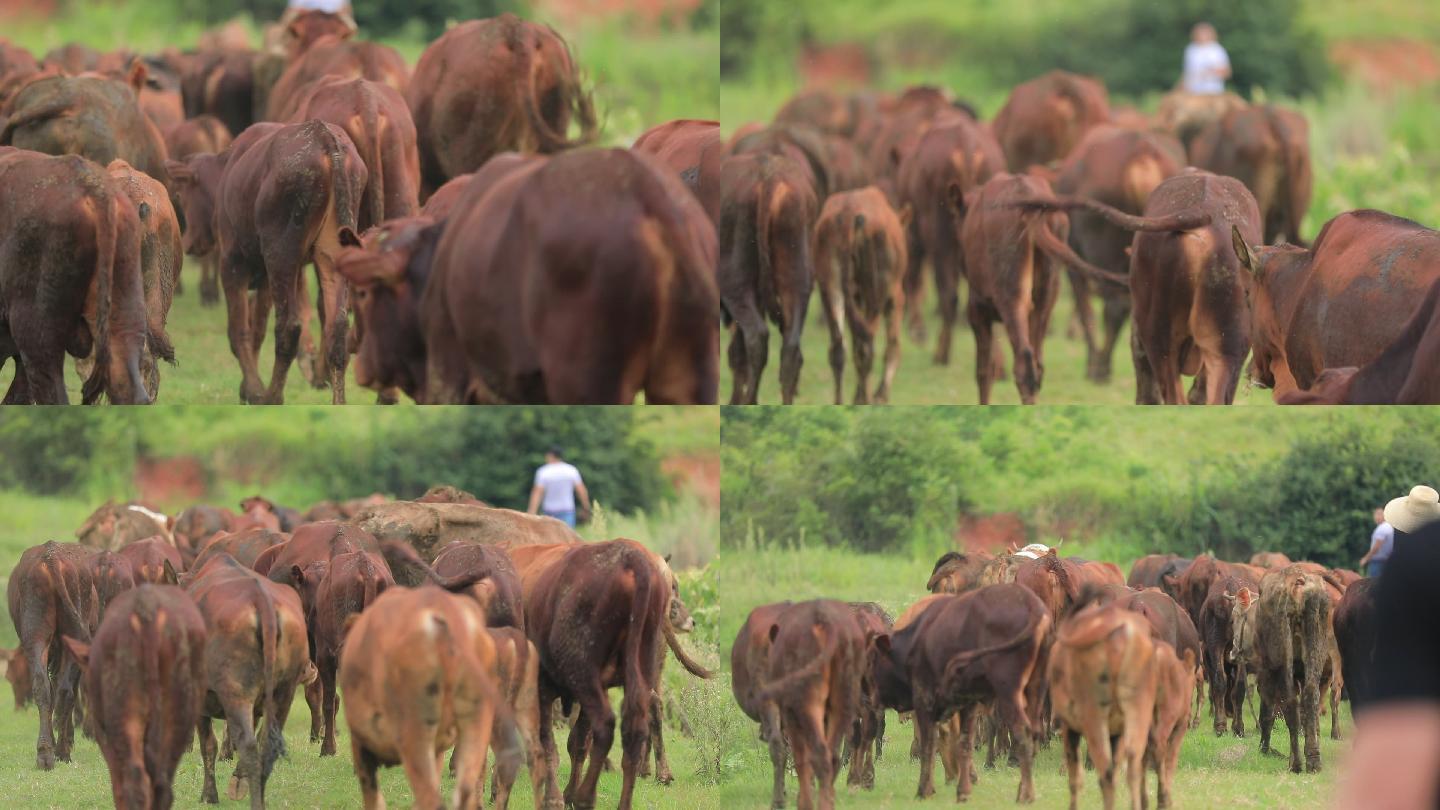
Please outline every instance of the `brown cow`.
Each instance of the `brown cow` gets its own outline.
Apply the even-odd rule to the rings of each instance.
[[[184,557],[177,548],[162,537],[156,536],[132,542],[121,548],[118,554],[130,564],[136,586],[147,583],[157,585],[167,584],[175,585],[174,575],[185,572]],[[169,562],[170,570],[166,570],[165,564]]]
[[[52,67],[69,74],[74,75],[95,70],[99,64],[102,54],[96,50],[86,45],[71,42],[52,48],[41,60],[42,67]]]
[[[964,257],[964,274],[971,287],[966,312],[976,340],[976,376],[980,404],[988,404],[995,374],[993,324],[998,321],[1004,325],[1013,354],[1015,383],[1023,404],[1034,404],[1043,380],[1044,363],[1043,344],[1059,289],[1058,262],[1101,280],[1121,283],[1125,277],[1093,266],[1076,255],[1067,244],[1068,222],[1062,214],[1023,212],[1010,203],[1052,196],[1050,186],[1042,177],[1001,172],[968,193],[953,182],[948,188],[950,210]]]
[[[293,61],[318,42],[328,37],[340,40],[348,40],[357,32],[357,26],[348,14],[334,13],[314,9],[300,10],[290,18],[282,34],[287,57]]]
[[[1332,605],[1320,576],[1294,565],[1269,573],[1262,579],[1254,627],[1257,687],[1260,698],[1259,718],[1262,753],[1269,753],[1271,731],[1276,714],[1283,714],[1290,733],[1290,771],[1301,773],[1299,736],[1303,730],[1305,740],[1304,771],[1317,773],[1322,768],[1318,731],[1321,694],[1328,688],[1333,677],[1331,652],[1334,642],[1330,625]]]
[[[111,499],[91,513],[75,536],[81,544],[101,549],[116,550],[134,541],[157,535],[167,539],[170,535],[169,518],[134,502],[120,504]]]
[[[903,277],[907,263],[906,229],[911,215],[908,207],[897,214],[879,188],[867,185],[864,189],[833,194],[827,199],[815,226],[812,252],[816,269],[816,281],[831,337],[829,360],[835,383],[835,404],[843,404],[842,383],[845,360],[845,331],[850,333],[856,377],[854,404],[885,403],[900,360],[900,329],[904,303]],[[874,358],[874,341],[884,317],[886,343],[883,372],[872,400],[866,388]]]
[[[114,552],[101,550],[86,558],[83,564],[86,569],[86,575],[94,590],[97,617],[103,618],[110,603],[124,592],[133,588],[136,584],[134,570],[128,559]]]
[[[1151,587],[1160,587],[1162,572],[1165,565],[1181,557],[1171,553],[1164,554],[1149,554],[1138,559],[1132,564],[1132,568],[1126,583],[1129,587],[1140,589]]]
[[[1075,810],[1083,781],[1078,745],[1083,737],[1097,773],[1106,810],[1114,806],[1114,779],[1121,763],[1125,765],[1132,810],[1144,807],[1145,777],[1144,759],[1154,721],[1158,672],[1156,642],[1152,640],[1146,620],[1115,603],[1085,607],[1061,625],[1047,668],[1052,706],[1064,727],[1064,751],[1070,790],[1070,809]]]
[[[32,693],[31,674],[27,656],[22,648],[0,650],[0,669],[11,686],[16,711],[21,711],[32,702]]]
[[[1204,128],[1232,111],[1247,108],[1247,102],[1238,95],[1228,92],[1219,95],[1209,94],[1194,94],[1176,90],[1163,96],[1156,114],[1157,123],[1180,141],[1187,151],[1194,139]]]
[[[954,596],[936,595],[914,622],[890,635],[877,636],[873,641],[881,654],[872,658],[872,673],[883,705],[898,711],[914,710],[921,765],[917,797],[926,798],[935,792],[932,775],[936,744],[936,726],[954,711],[960,718],[957,800],[964,801],[971,792],[971,757],[977,711],[982,703],[992,702],[998,717],[1011,734],[1021,769],[1017,802],[1034,802],[1031,740],[1043,728],[1046,659],[1049,652],[1052,618],[1041,600],[1019,584],[999,584]]]
[[[551,153],[594,140],[598,132],[591,95],[581,87],[576,65],[563,38],[551,28],[506,14],[491,19],[466,21],[451,28],[427,48],[418,61],[406,96],[418,131],[424,197],[458,175],[478,170],[491,156],[504,151]],[[578,140],[568,140],[566,133],[573,119],[581,130]]]
[[[995,558],[987,552],[951,552],[944,554],[938,559],[925,588],[932,593],[958,594],[979,587],[981,572],[987,564]]]
[[[409,83],[409,72],[404,60],[393,48],[378,43],[347,40],[328,35],[311,45],[288,65],[268,93],[265,119],[271,121],[291,120],[302,98],[312,83],[329,76],[344,80],[363,79],[387,86],[400,93],[405,93]]]
[[[1295,391],[1275,397],[1280,404],[1440,404],[1440,369],[1436,369],[1434,358],[1440,357],[1440,281],[1435,281],[1421,304],[1390,345],[1362,367],[1328,368],[1322,371],[1308,391]]]
[[[3,404],[67,404],[63,355],[96,358],[82,389],[82,401],[93,404],[103,395],[116,404],[149,404],[141,366],[150,363],[141,261],[139,214],[129,199],[115,189],[102,168],[79,156],[52,157],[20,149],[0,147],[0,187],[31,192],[10,194],[0,214],[0,364],[15,357],[17,367]]]
[[[204,617],[207,635],[204,655],[208,692],[198,725],[204,777],[202,801],[218,803],[214,771],[217,749],[211,718],[226,719],[228,736],[239,756],[228,794],[233,801],[242,798],[248,788],[252,810],[263,809],[265,786],[276,760],[285,753],[283,730],[296,687],[309,665],[303,609],[295,590],[267,581],[228,554],[218,553],[186,576],[184,586]],[[266,720],[263,733],[256,728],[259,714]]]
[[[39,710],[39,733],[37,741],[37,767],[51,771],[57,760],[69,763],[74,733],[72,712],[80,673],[73,657],[61,642],[62,635],[88,642],[99,617],[87,562],[94,550],[79,545],[50,542],[27,549],[11,572],[6,590],[8,610],[30,672],[30,695]]]
[[[540,743],[538,694],[539,656],[536,646],[528,639],[523,631],[513,627],[486,627],[496,649],[495,666],[491,676],[501,697],[513,715],[523,749],[525,763],[529,771],[536,810],[557,810],[564,805],[557,793],[547,793],[547,785],[553,784],[548,775],[549,766]],[[506,808],[521,758],[513,756],[499,756],[492,780],[493,805],[500,810]],[[506,729],[498,716],[492,732],[492,740],[505,740]]]
[[[1239,632],[1235,620],[1238,615],[1245,615],[1258,595],[1258,583],[1225,574],[1213,580],[1195,623],[1201,635],[1203,670],[1208,683],[1214,730],[1217,737],[1225,733],[1227,715],[1231,721],[1231,729],[1237,738],[1245,735],[1243,709],[1248,688],[1247,673],[1250,668],[1248,657],[1233,654],[1234,649],[1244,646],[1237,643]]]
[[[1056,70],[1016,86],[994,120],[992,129],[1006,156],[1010,172],[1021,172],[1036,164],[1042,165],[1064,159],[1089,128],[1106,122],[1109,118],[1108,96],[1105,87],[1097,79]]]
[[[1152,192],[1166,179],[1178,173],[1186,162],[1183,147],[1170,137],[1150,132],[1130,130],[1103,124],[1088,131],[1062,164],[1053,185],[1058,194],[1093,199],[1134,215],[1141,215]],[[1069,275],[1075,299],[1075,313],[1087,345],[1087,377],[1100,383],[1110,379],[1113,352],[1121,329],[1130,319],[1131,297],[1128,285],[1099,283],[1095,288],[1103,298],[1103,340],[1096,340],[1091,303],[1091,281],[1085,274],[1072,270]],[[1115,226],[1094,212],[1079,209],[1071,214],[1069,243],[1078,255],[1101,268],[1117,270],[1130,268],[1131,232]]]
[[[1324,369],[1364,365],[1377,357],[1402,334],[1428,291],[1440,278],[1440,233],[1403,218],[1372,210],[1344,212],[1325,224],[1310,249],[1288,246],[1252,248],[1254,238],[1235,239],[1242,263],[1254,276],[1252,300],[1254,356],[1251,373],[1259,384],[1274,387],[1277,400],[1295,389],[1310,389]]]
[[[444,750],[455,746],[456,785],[453,805],[467,809],[477,807],[494,720],[501,701],[489,674],[495,667],[495,646],[476,603],[432,587],[413,589],[396,586],[377,598],[374,608],[361,614],[347,635],[340,663],[340,679],[355,768],[366,807],[381,807],[377,770],[382,765],[403,765],[418,807],[448,806],[441,796],[439,766]]]
[[[433,568],[442,577],[455,577],[477,572],[476,582],[464,592],[476,599],[483,609],[488,627],[514,627],[523,631],[525,627],[522,586],[519,575],[509,554],[493,546],[473,542],[455,541],[446,545],[434,559]]]
[[[794,402],[803,361],[801,338],[814,279],[810,234],[818,209],[818,199],[809,175],[796,160],[781,156],[758,154],[727,158],[722,171],[720,239],[723,246],[718,278],[723,322],[733,325],[728,355],[733,381],[730,405],[757,403],[759,384],[768,356],[769,334],[766,320],[774,321],[781,331],[780,373],[781,399],[786,405]]]
[[[1284,554],[1279,552],[1257,552],[1250,557],[1249,565],[1263,569],[1280,569],[1292,564],[1290,558]]]
[[[168,152],[172,160],[183,161],[196,154],[217,154],[224,151],[233,139],[225,124],[213,116],[203,115],[166,130],[164,134]],[[220,295],[218,254],[212,251],[200,257],[201,269],[200,292],[202,306],[212,306],[219,303]]]
[[[1372,697],[1373,661],[1377,635],[1376,610],[1376,589],[1379,579],[1366,578],[1348,587],[1333,614],[1333,632],[1340,655],[1342,671],[1353,713],[1365,707]]]
[[[264,573],[271,581],[289,585],[294,584],[292,573],[294,567],[305,568],[312,562],[328,560],[339,554],[357,551],[380,553],[379,543],[369,532],[352,524],[339,521],[321,521],[300,526],[271,560],[268,568]]]
[[[1180,651],[1163,641],[1155,644],[1156,687],[1153,719],[1150,729],[1147,756],[1157,773],[1157,808],[1171,807],[1173,782],[1184,737],[1190,725],[1189,718],[1191,699],[1197,696],[1195,673],[1198,666],[1193,649]]]
[[[760,686],[760,697],[775,703],[783,735],[793,757],[799,784],[797,806],[800,810],[829,810],[835,806],[835,780],[842,739],[850,733],[860,707],[862,674],[866,663],[867,638],[846,603],[829,600],[816,600],[792,605],[767,628],[771,642],[765,679]]]
[[[658,682],[659,645],[673,640],[673,633],[666,632],[666,615],[671,591],[651,552],[633,541],[615,541],[568,546],[561,558],[540,572],[524,592],[526,630],[540,653],[540,735],[548,761],[557,761],[551,716],[556,697],[580,707],[579,718],[571,730],[571,772],[564,794],[567,804],[592,808],[599,775],[614,738],[615,719],[606,690],[619,685],[625,689],[622,707],[623,779],[619,808],[631,808],[635,777],[653,709],[653,690]],[[590,757],[589,770],[584,770],[586,756]]]
[[[314,261],[318,280],[323,337],[320,357],[336,404],[344,403],[345,367],[347,360],[348,289],[333,269],[341,228],[354,228],[368,172],[345,131],[315,119],[300,124],[256,126],[242,135],[220,156],[199,155],[171,165],[187,215],[186,252],[198,256],[218,248],[227,309],[230,346],[242,369],[241,402],[282,404],[288,371],[300,347],[304,265]],[[267,391],[259,375],[257,355],[272,302],[276,312],[274,373]],[[252,302],[251,286],[259,286]]]
[[[368,507],[356,515],[351,521],[381,541],[394,540],[408,544],[427,560],[432,559],[445,546],[456,539],[488,544],[500,544],[514,554],[529,545],[573,544],[581,542],[579,535],[563,522],[554,518],[507,509],[463,503],[423,503],[396,501]]]
[[[169,809],[174,801],[173,780],[180,759],[190,745],[206,695],[206,623],[187,594],[177,587],[145,585],[117,597],[89,645],[67,636],[64,641],[84,672],[85,697],[98,742],[109,771],[115,807]]]
[[[142,372],[150,395],[157,398],[159,387],[159,369],[156,361],[162,359],[175,364],[175,351],[165,328],[174,295],[178,287],[183,259],[180,222],[164,185],[119,159],[107,165],[107,171],[120,192],[130,200],[139,214],[142,282],[146,304],[147,336],[148,351],[142,361]]]
[[[201,52],[191,59],[181,78],[181,88],[186,117],[192,120],[201,116],[213,116],[221,121],[229,133],[238,136],[256,121],[256,55],[252,50],[214,49]]]
[[[403,96],[395,88],[361,78],[349,79],[326,75],[307,85],[296,98],[288,119],[294,123],[316,118],[345,130],[368,170],[368,177],[359,206],[358,230],[362,232],[385,221],[414,215],[419,209],[419,161],[414,124]]]
[[[722,148],[718,121],[682,119],[661,124],[646,131],[634,143],[631,149],[651,155],[680,176],[682,181],[696,196],[714,225],[719,226]]]
[[[847,785],[859,785],[868,791],[875,787],[875,764],[882,752],[885,726],[885,707],[881,704],[877,686],[871,676],[872,669],[869,658],[879,652],[868,642],[876,636],[893,633],[893,620],[881,605],[873,602],[852,602],[848,604],[865,640],[865,660],[861,667],[860,701],[852,727],[846,738],[846,747],[849,751]]]
[[[782,808],[785,803],[785,776],[787,751],[777,704],[761,691],[768,676],[771,641],[769,630],[793,604],[789,601],[756,607],[749,613],[732,646],[730,655],[732,692],[742,711],[752,720],[760,724],[760,739],[767,744],[773,768],[772,808]]]
[[[1233,576],[1248,584],[1257,591],[1263,572],[1250,566],[1221,561],[1208,554],[1201,554],[1195,558],[1183,572],[1165,576],[1166,591],[1195,619],[1200,615],[1203,604],[1209,594],[1214,581],[1225,576]],[[1176,592],[1170,593],[1169,588],[1174,588]]]
[[[193,560],[195,556],[212,537],[219,532],[232,530],[235,525],[236,515],[228,509],[203,505],[188,507],[177,516],[173,531],[174,542],[186,560]]]
[[[1278,238],[1302,246],[1300,227],[1310,203],[1313,183],[1308,136],[1308,124],[1300,113],[1270,105],[1259,105],[1232,110],[1197,133],[1189,149],[1190,163],[1194,166],[1238,179],[1251,191],[1258,205],[1264,244],[1274,244]]]
[[[286,542],[285,535],[264,528],[251,528],[233,532],[224,532],[216,535],[202,548],[187,568],[192,572],[197,572],[215,556],[229,556],[237,560],[240,564],[252,569],[262,554],[273,547]],[[273,559],[273,555],[266,559]]]
[[[515,166],[494,185],[473,181],[450,221],[421,235],[425,245],[434,244],[433,264],[422,267],[376,262],[372,251],[347,250],[339,268],[371,303],[361,302],[357,378],[376,389],[398,386],[423,403],[492,402],[629,403],[643,390],[649,403],[714,403],[718,386],[718,336],[714,230],[691,192],[649,159],[625,150],[585,149]],[[405,354],[395,360],[414,370],[402,380],[379,375],[371,358],[397,349]],[[406,311],[406,317],[382,322],[367,315],[383,303]],[[341,231],[349,247],[364,248],[354,232]]]
[[[958,285],[966,270],[949,189],[953,186],[963,195],[979,187],[1006,168],[1004,156],[990,131],[960,115],[924,130],[913,149],[897,163],[896,196],[914,212],[907,231],[909,238],[904,292],[913,335],[922,331],[921,297],[924,285],[922,262],[928,257],[931,263],[941,319],[941,328],[933,360],[942,366],[949,363],[952,330],[958,316]]]

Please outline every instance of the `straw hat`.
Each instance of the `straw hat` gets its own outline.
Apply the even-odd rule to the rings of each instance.
[[[1411,533],[1434,521],[1440,520],[1440,493],[1428,486],[1420,485],[1414,487],[1407,496],[1391,500],[1384,509],[1384,518],[1396,530],[1407,533]]]

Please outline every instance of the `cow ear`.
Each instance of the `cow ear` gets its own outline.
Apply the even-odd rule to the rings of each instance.
[[[67,635],[62,637],[64,644],[79,665],[82,671],[88,671],[90,646]]]
[[[1222,594],[1223,598],[1232,603],[1236,601],[1237,596],[1231,594],[1225,593],[1227,594]]]
[[[892,166],[898,168],[902,162],[902,155],[898,146],[890,148],[889,157]]]
[[[167,559],[163,561],[162,583],[172,585],[178,585],[178,575],[170,560]]]
[[[127,82],[137,94],[146,86],[147,81],[149,74],[148,68],[144,62],[137,57],[131,64],[127,77]]]
[[[296,585],[303,585],[305,581],[305,576],[303,571],[299,565],[292,564],[291,569],[291,575],[292,579]]]
[[[891,635],[887,633],[875,635],[873,640],[876,648],[883,653],[888,654],[891,649]]]
[[[1232,243],[1237,258],[1242,266],[1246,269],[1259,281],[1261,275],[1260,268],[1253,253],[1237,226],[1232,225]]]
[[[1178,584],[1178,578],[1171,574],[1162,575],[1162,582],[1167,585],[1173,587]]]
[[[363,248],[363,243],[359,235],[351,228],[347,226],[342,226],[339,230],[337,235],[340,246],[344,247]]]
[[[965,197],[963,192],[958,183],[952,182],[946,186],[947,201],[951,210],[957,214],[963,214],[965,210]]]
[[[772,624],[767,634],[770,641],[773,643],[777,636],[778,636],[779,628],[778,624]]]
[[[668,564],[671,560],[673,555],[670,553],[663,555],[664,561]]]
[[[1248,588],[1242,588],[1236,596],[1237,599],[1243,608],[1248,608],[1254,596]]]
[[[166,169],[172,180],[183,182],[187,182],[193,180],[194,176],[193,168],[186,162],[170,160],[166,160]]]

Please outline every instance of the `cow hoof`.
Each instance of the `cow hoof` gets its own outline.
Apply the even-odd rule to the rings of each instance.
[[[218,794],[214,787],[212,786],[205,789],[202,793],[202,802],[209,804],[218,804],[219,802]]]
[[[37,753],[37,758],[36,763],[38,768],[42,770],[48,771],[53,769],[55,765],[55,756],[51,751],[43,750]]]
[[[227,797],[235,801],[241,800],[246,796],[248,787],[247,782],[236,777],[232,777],[230,784],[227,790]]]
[[[1305,770],[1309,773],[1317,773],[1321,772],[1322,768],[1321,762],[1318,759],[1314,761],[1307,761]]]
[[[674,778],[673,774],[667,771],[656,776],[657,783],[668,786],[674,782]]]

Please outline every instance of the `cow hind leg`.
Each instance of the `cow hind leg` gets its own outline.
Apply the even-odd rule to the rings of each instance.
[[[248,270],[243,268],[232,270],[228,268],[222,275],[227,309],[227,332],[231,350],[241,369],[240,401],[247,404],[259,403],[264,400],[264,387],[259,378],[256,346],[252,335],[251,302],[247,284]]]
[[[664,714],[663,707],[663,698],[657,689],[650,717],[650,737],[649,746],[653,749],[655,764],[655,777],[657,782],[664,785],[673,784],[674,777],[665,752],[663,737]],[[642,765],[647,758],[642,757]]]
[[[41,662],[46,662],[44,642],[36,642],[28,646],[27,655],[30,663],[31,679],[31,693],[39,714],[39,728],[37,742],[37,767],[42,770],[52,770],[55,764],[55,747],[53,723],[54,703],[49,665]]]
[[[78,665],[66,655],[61,658],[61,662],[54,705],[54,718],[56,742],[55,748],[56,758],[62,762],[71,762],[71,754],[73,749],[80,671]]]
[[[325,719],[323,697],[323,691],[320,677],[305,686],[303,694],[310,716],[309,742],[313,744],[322,741],[325,731]],[[322,747],[321,756],[326,755]]]
[[[1120,331],[1129,319],[1131,306],[1128,293],[1124,297],[1105,295],[1103,310],[1105,334],[1103,344],[1096,355],[1094,367],[1091,371],[1091,380],[1103,383],[1109,381],[1112,373],[1114,349],[1118,341]]]
[[[364,810],[384,810],[385,802],[378,783],[379,762],[352,733],[351,738],[352,757],[353,767],[361,790]]]
[[[321,747],[320,756],[334,756],[337,752],[337,721],[338,703],[336,687],[336,664],[327,662],[320,669],[320,676],[316,681],[322,692],[324,737]],[[307,703],[310,690],[307,685]]]
[[[412,806],[421,810],[444,810],[445,803],[441,793],[441,778],[434,747],[434,732],[416,722],[408,724],[402,731],[399,748],[403,767],[414,798]]]
[[[218,746],[213,729],[211,717],[203,717],[199,720],[197,729],[203,770],[202,802],[217,805],[219,801],[215,775],[216,761]]]
[[[1078,803],[1078,797],[1083,785],[1083,772],[1080,766],[1079,753],[1079,746],[1081,736],[1079,732],[1067,728],[1062,731],[1064,739],[1064,757],[1070,794],[1069,810],[1076,810]]]
[[[834,401],[836,405],[843,404],[843,379],[846,353],[844,327],[846,320],[844,293],[839,287],[844,271],[835,261],[829,268],[830,276],[817,286],[830,338],[828,360],[832,372]]]
[[[266,403],[279,405],[284,403],[284,392],[290,368],[294,362],[301,343],[301,303],[304,293],[301,284],[302,270],[297,241],[293,244],[279,243],[266,246],[266,264],[270,274],[270,291],[275,312],[274,339],[274,364],[266,398]]]
[[[598,689],[596,694],[582,699],[582,716],[589,718],[590,758],[585,770],[584,778],[572,798],[572,805],[578,810],[590,810],[595,806],[597,789],[600,776],[614,741],[616,720],[604,689]],[[631,761],[625,781],[633,788],[633,761]],[[629,810],[622,797],[621,810]],[[582,743],[581,760],[584,756]]]
[[[454,805],[462,810],[471,810],[479,805],[485,774],[487,754],[494,722],[494,707],[486,703],[462,729],[458,738],[452,765],[457,765]],[[505,756],[497,749],[497,769],[503,761],[512,765],[508,784],[513,784],[518,758]],[[508,788],[504,799],[508,801]],[[496,806],[504,807],[504,803]]]
[[[761,733],[768,745],[772,766],[773,778],[771,807],[775,810],[785,807],[786,740],[783,735],[778,711],[773,703],[767,703],[763,709],[764,713],[761,725]]]
[[[976,378],[980,405],[989,404],[994,371],[991,361],[993,342],[993,324],[988,314],[982,311],[982,306],[976,301],[972,291],[967,313],[976,341]]]
[[[332,404],[345,404],[346,369],[348,358],[347,336],[349,320],[349,293],[348,284],[334,268],[334,260],[323,253],[317,253],[315,263],[320,299],[320,309],[323,314],[322,347],[323,366],[332,394]]]

